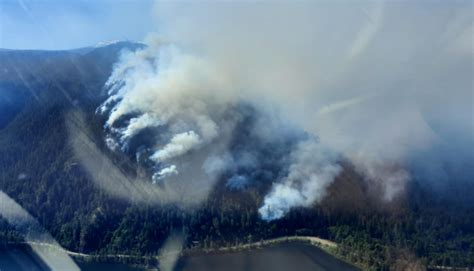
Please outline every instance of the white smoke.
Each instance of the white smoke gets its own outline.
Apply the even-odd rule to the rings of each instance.
[[[271,192],[264,198],[264,205],[258,210],[263,219],[268,220],[278,219],[284,216],[292,207],[299,206],[307,207],[321,200],[324,196],[327,188],[334,178],[341,171],[341,167],[337,163],[336,157],[333,152],[326,150],[320,144],[314,140],[306,140],[298,145],[291,155],[291,158],[288,176],[280,182],[275,184]]]
[[[240,103],[247,103],[273,117],[274,122],[285,123],[321,140],[317,143],[310,140],[299,146],[285,159],[291,160],[288,176],[276,180],[259,213],[266,219],[281,218],[294,206],[308,206],[324,197],[326,189],[341,169],[336,158],[349,159],[368,180],[383,189],[383,198],[390,200],[399,194],[411,177],[410,168],[421,160],[417,155],[442,146],[471,143],[474,136],[472,116],[472,50],[466,50],[472,43],[472,16],[462,4],[433,6],[425,13],[428,3],[418,2],[412,4],[361,2],[354,5],[320,2],[242,2],[194,3],[185,5],[166,2],[157,3],[156,11],[162,39],[148,38],[148,49],[125,54],[108,82],[110,97],[99,110],[108,115],[107,126],[125,142],[147,127],[164,127],[152,149],[151,160],[156,164],[158,177],[169,170],[171,178],[198,171],[215,177],[224,170],[240,165],[227,157],[229,142],[239,117],[229,111]],[[267,127],[273,123],[266,122],[252,132],[267,134],[270,141],[284,133]],[[256,159],[243,159],[254,164]]]
[[[85,118],[83,113],[79,111],[69,112],[66,118],[66,125],[70,141],[75,157],[87,171],[94,182],[99,188],[113,196],[124,199],[131,202],[135,202],[151,204],[174,204],[181,207],[187,207],[199,204],[206,199],[212,188],[216,174],[212,173],[208,174],[199,172],[201,170],[195,170],[190,166],[200,167],[202,163],[199,153],[195,155],[190,155],[187,160],[187,170],[178,170],[177,166],[173,165],[166,165],[157,169],[151,180],[147,179],[139,173],[137,176],[131,176],[125,172],[110,159],[97,145],[93,140],[92,134],[85,123]],[[154,185],[153,183],[161,182],[161,185]],[[214,150],[219,150],[219,146],[215,146]]]
[[[174,135],[170,142],[159,150],[154,153],[149,159],[160,162],[161,161],[165,161],[171,158],[182,155],[186,153],[194,148],[198,147],[201,142],[200,138],[194,131],[186,132]]]
[[[209,179],[207,184],[200,189],[209,190],[218,174],[208,174],[204,177],[204,172],[196,174],[203,166],[203,160],[189,158],[192,152],[196,156],[206,156],[210,153],[219,153],[229,139],[233,125],[232,116],[227,116],[227,111],[235,100],[223,75],[204,59],[184,52],[176,46],[164,44],[154,37],[150,37],[147,48],[141,51],[125,53],[108,82],[110,96],[99,109],[99,113],[108,114],[106,126],[110,133],[106,144],[113,149],[117,149],[116,143],[124,150],[130,141],[148,128],[160,128],[162,132],[155,133],[156,141],[153,146],[146,146],[152,153],[146,158],[155,164],[156,170],[152,177],[154,183],[166,181],[176,182],[176,178],[197,182],[196,178]],[[187,157],[186,163],[182,159],[183,155]],[[205,154],[199,154],[200,148]],[[180,168],[186,164],[185,169]]]
[[[179,173],[175,165],[170,165],[172,166],[166,167],[160,170],[152,176],[153,183],[157,183],[160,180],[167,177],[172,175],[176,175]]]
[[[121,131],[121,140],[124,141],[131,138],[141,131],[142,130],[149,127],[153,127],[160,126],[159,118],[157,117],[152,116],[149,114],[144,114],[140,116],[139,117],[130,119],[130,121],[128,125],[125,130]]]

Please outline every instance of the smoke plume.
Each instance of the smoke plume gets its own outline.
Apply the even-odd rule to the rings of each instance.
[[[271,220],[281,218],[288,212],[291,207],[298,206],[311,206],[315,201],[319,201],[324,197],[326,188],[340,171],[341,169],[337,162],[334,153],[324,150],[322,146],[314,140],[308,140],[300,143],[291,154],[291,162],[288,175],[280,182],[274,185],[272,191],[265,197],[264,204],[259,210],[260,215],[267,220]]]
[[[145,50],[124,53],[108,83],[109,97],[98,110],[107,116],[108,145],[133,153],[145,151],[146,160],[154,167],[153,181],[157,183],[193,183],[198,177],[210,188],[223,175],[228,176],[229,189],[242,188],[259,180],[267,180],[274,184],[259,210],[262,218],[269,220],[281,218],[293,207],[310,205],[324,198],[326,189],[341,170],[340,161],[346,159],[371,183],[384,189],[383,199],[390,200],[403,192],[405,184],[414,177],[426,180],[443,182],[439,176],[449,176],[455,179],[467,168],[472,168],[473,119],[472,92],[473,53],[472,49],[473,19],[466,2],[452,4],[419,2],[401,3],[360,2],[356,4],[316,2],[264,2],[157,3],[155,10],[159,32],[149,36]],[[425,162],[428,156],[445,174],[430,175]],[[275,152],[264,158],[271,161],[274,168],[263,172],[264,162],[260,159],[271,145]],[[152,138],[141,146],[133,146],[133,137]],[[260,172],[250,176],[256,167]]]

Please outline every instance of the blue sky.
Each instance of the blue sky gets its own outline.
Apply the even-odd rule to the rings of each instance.
[[[38,1],[28,0],[0,0],[0,48],[21,49],[67,49],[93,45],[101,41],[120,39],[141,40],[151,31],[155,31],[152,17],[153,7],[152,1],[144,0],[121,0],[117,1],[107,0],[71,0],[67,1],[53,0],[42,0]]]

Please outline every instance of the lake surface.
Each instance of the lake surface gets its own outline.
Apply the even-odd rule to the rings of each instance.
[[[183,271],[217,270],[236,271],[246,270],[247,271],[285,271],[289,270],[294,271],[302,271],[306,270],[317,271],[333,270],[346,271],[353,271],[358,269],[338,259],[318,248],[304,243],[291,243],[287,244],[282,244],[255,250],[214,255],[202,255],[182,258],[177,262],[176,270]]]
[[[48,270],[46,266],[34,255],[25,251],[26,250],[14,248],[7,250],[0,250],[0,271],[21,271],[25,270],[34,271],[39,271]]]
[[[318,248],[304,243],[291,243],[287,244],[282,244],[249,251],[245,251],[217,254],[207,254],[182,257],[178,262],[174,271],[216,271],[220,270],[231,271],[284,271],[288,270],[295,271],[303,271],[307,270],[316,271],[334,270],[347,271],[353,271],[358,269],[338,259]],[[0,251],[0,271],[44,271],[49,270],[34,255],[19,249],[13,249],[8,251]],[[136,268],[123,264],[91,263],[79,263],[81,270],[88,271],[140,271],[145,269]]]

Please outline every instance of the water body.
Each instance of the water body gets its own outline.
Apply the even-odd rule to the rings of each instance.
[[[182,257],[178,262],[174,271],[219,271],[223,270],[228,271],[285,271],[290,270],[307,271],[324,271],[329,270],[352,271],[359,270],[353,266],[338,259],[318,248],[304,243],[287,243],[248,251],[244,251],[216,254],[207,254]],[[42,264],[34,255],[23,250],[16,249],[5,251],[0,251],[0,271],[45,271],[49,269]],[[123,264],[97,263],[79,263],[81,270],[88,271],[141,271],[146,269],[137,268]]]
[[[182,258],[178,262],[175,270],[182,271],[196,271],[213,270],[240,271],[244,270],[249,271],[306,271],[323,271],[330,270],[349,271],[360,270],[355,267],[344,262],[316,247],[302,243],[289,243],[277,245],[256,250],[235,252],[223,254],[202,255]]]
[[[47,266],[35,255],[23,249],[15,248],[5,250],[0,250],[0,271],[22,271],[26,270],[33,271],[41,271],[48,270]]]
[[[125,264],[103,263],[86,263],[88,264],[83,263],[79,263],[79,267],[80,267],[82,271],[134,271],[145,271],[146,269],[130,266]]]

